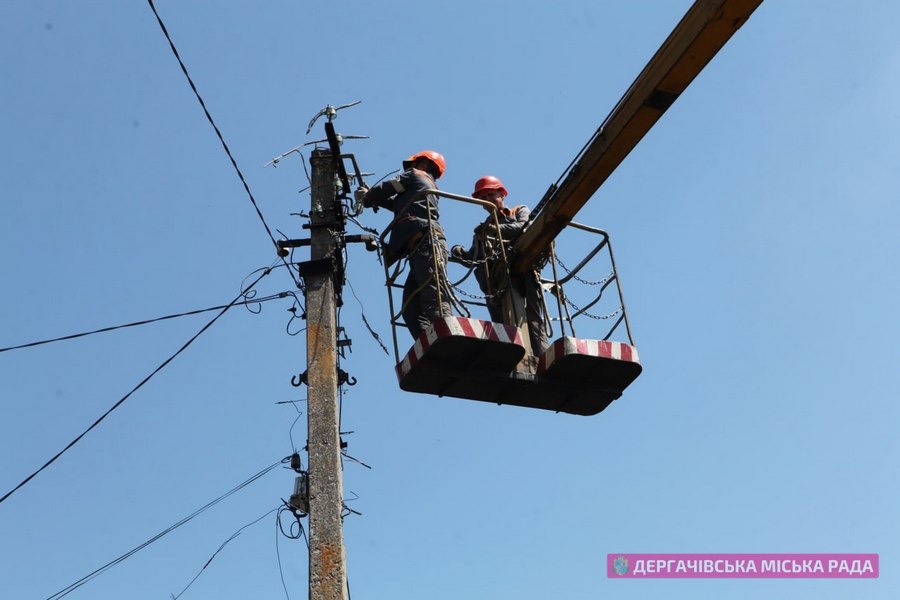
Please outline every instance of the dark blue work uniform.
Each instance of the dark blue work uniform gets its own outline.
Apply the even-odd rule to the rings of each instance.
[[[420,194],[425,190],[437,187],[432,177],[424,171],[409,168],[395,178],[374,186],[366,193],[363,202],[366,207],[383,207],[395,213],[395,223],[391,231],[385,258],[389,264],[405,257],[409,259],[409,273],[404,285],[402,314],[404,322],[415,339],[436,319],[450,315],[449,291],[446,285],[446,271],[447,251],[444,233],[439,222],[438,198],[432,194]],[[429,216],[432,229],[429,235]],[[439,300],[439,285],[441,292]]]
[[[540,274],[536,270],[525,274],[510,274],[510,283],[525,299],[525,316],[528,326],[532,352],[539,356],[548,346],[547,330],[544,315],[543,291],[540,284]],[[464,261],[475,262],[474,275],[482,291],[489,296],[486,301],[489,313],[493,322],[504,322],[502,309],[498,298],[491,296],[499,290],[491,288],[492,279],[490,271],[499,267],[501,263],[496,259],[484,261],[487,256],[484,246],[484,233],[494,234],[494,220],[490,215],[476,230],[471,247],[454,255]],[[530,215],[530,211],[524,204],[510,209],[505,207],[497,211],[497,219],[503,241],[509,243],[521,235]]]

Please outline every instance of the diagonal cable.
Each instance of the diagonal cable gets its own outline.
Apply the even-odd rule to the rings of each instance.
[[[213,128],[242,184],[266,231],[277,251],[278,247],[277,242],[258,205],[241,170],[231,152],[221,132],[209,112],[176,47],[152,0],[148,0],[149,5],[157,20],[160,27],[190,86],[203,110],[206,117]],[[291,276],[298,288],[302,287],[300,282],[288,267]],[[282,256],[282,261],[288,266],[285,260]]]
[[[365,315],[363,305],[362,303],[356,294],[354,288],[347,277],[347,282],[350,288],[352,294],[360,306],[362,320],[372,336],[381,347],[386,355],[390,356],[388,349],[382,341],[379,335],[372,327],[369,323]]]
[[[138,552],[191,520],[197,516],[265,475],[290,458],[287,458],[271,465],[258,472],[243,482],[216,499],[208,503],[143,543],[78,580],[50,596],[45,600],[56,600],[65,596],[111,568],[117,565]]]
[[[212,307],[183,312],[175,314],[119,325],[106,327],[94,330],[8,347],[0,348],[0,353],[20,349],[28,348],[56,342],[69,340],[96,334],[154,323],[160,321],[199,314],[222,309],[229,305],[220,305]],[[255,298],[235,303],[231,306],[250,305],[284,298],[291,294],[285,291],[280,293],[261,298]]]
[[[264,277],[271,271],[266,269],[249,287],[246,288],[227,305],[211,320],[205,325],[173,354],[162,363],[139,383],[80,434],[42,466],[35,471],[2,497],[0,503],[4,502],[9,497],[55,461],[78,442],[132,395],[172,361],[210,327]]]
[[[240,533],[244,530],[260,521],[274,512],[278,511],[280,507],[273,508],[253,521],[245,525],[233,533],[229,538],[225,540],[206,562],[200,570],[181,592],[176,595],[172,594],[172,600],[178,600],[193,584],[201,575],[211,563],[218,554],[223,550],[226,545],[240,535]]]

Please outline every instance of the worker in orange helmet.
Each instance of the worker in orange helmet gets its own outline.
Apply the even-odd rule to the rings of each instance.
[[[447,164],[441,154],[432,150],[427,150],[412,155],[402,163],[404,171],[396,177],[369,188],[361,187],[355,191],[356,198],[364,207],[385,208],[394,212],[395,218],[385,253],[385,259],[389,264],[408,257],[409,271],[403,290],[402,319],[415,340],[434,320],[451,314],[446,275],[447,249],[444,232],[439,223],[438,197],[432,194],[423,194],[424,190],[437,189],[435,181],[443,175]]]
[[[501,267],[503,262],[489,258],[495,254],[490,248],[491,242],[498,239],[493,216],[489,216],[485,221],[477,226],[471,247],[467,250],[458,244],[451,249],[451,261],[475,265],[475,276],[481,289],[487,296],[487,306],[493,322],[504,322],[503,311],[495,292],[498,279],[491,275],[491,271]],[[527,206],[521,205],[508,208],[504,201],[508,193],[501,180],[493,176],[483,176],[476,181],[472,197],[492,203],[495,208],[500,236],[504,243],[513,241],[522,234],[531,214]],[[525,316],[528,326],[532,352],[536,355],[542,354],[548,345],[543,296],[539,271],[535,270],[525,274],[510,274],[509,282],[525,300]]]

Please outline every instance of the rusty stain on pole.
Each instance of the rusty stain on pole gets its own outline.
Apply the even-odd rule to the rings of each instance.
[[[341,468],[336,350],[337,336],[336,324],[335,267],[340,259],[334,234],[341,231],[341,218],[335,196],[334,168],[330,153],[324,150],[314,150],[310,159],[312,170],[312,208],[310,216],[311,238],[311,264],[325,264],[332,259],[331,268],[312,268],[304,275],[306,287],[307,331],[308,433],[310,530],[309,595],[310,600],[345,600],[347,590],[346,563],[342,527],[342,473]]]

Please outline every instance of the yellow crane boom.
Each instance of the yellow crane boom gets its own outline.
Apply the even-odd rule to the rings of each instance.
[[[697,75],[759,6],[763,0],[697,0],[674,29],[576,159],[558,188],[551,187],[537,213],[536,218],[514,245],[515,257],[511,268],[518,272],[527,272],[540,254],[544,251]]]

